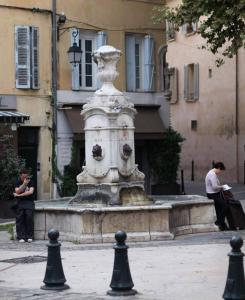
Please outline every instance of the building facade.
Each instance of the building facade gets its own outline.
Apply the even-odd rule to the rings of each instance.
[[[171,124],[175,130],[179,131],[186,139],[182,146],[181,164],[180,168],[184,170],[185,180],[198,180],[203,181],[206,173],[212,166],[213,161],[222,161],[225,163],[227,170],[223,175],[222,180],[232,182],[245,182],[244,170],[245,154],[245,121],[243,117],[245,110],[245,81],[244,77],[245,67],[245,52],[243,48],[238,52],[237,56],[231,59],[226,59],[224,65],[218,68],[216,67],[215,62],[216,57],[206,50],[200,50],[201,46],[206,43],[198,34],[198,24],[185,24],[177,33],[171,24],[167,24],[166,29],[167,46],[166,59],[172,71],[171,86],[173,94],[171,101]],[[169,7],[173,7],[179,4],[180,0],[170,0],[165,2]]]
[[[31,173],[36,186],[35,193],[35,197],[39,199],[49,199],[51,196],[51,175],[52,142],[51,71],[51,16],[50,1],[36,1],[32,0],[24,1],[8,1],[0,0],[0,7],[1,29],[0,38],[1,51],[0,60],[0,139],[9,138],[12,142],[20,156],[26,159],[26,166],[31,169]]]
[[[162,138],[165,130],[169,125],[169,103],[165,101],[162,91],[163,70],[162,59],[164,54],[165,36],[161,25],[155,25],[151,19],[153,6],[157,4],[162,4],[162,1],[140,1],[106,0],[80,1],[74,0],[70,1],[60,0],[57,4],[57,13],[66,15],[65,23],[58,23],[58,36],[57,40],[58,58],[58,81],[57,104],[57,159],[58,169],[63,173],[64,167],[71,162],[72,145],[78,150],[77,159],[80,170],[84,164],[84,151],[85,147],[84,140],[83,121],[80,114],[83,105],[89,101],[89,97],[100,87],[100,83],[96,78],[96,71],[97,67],[93,60],[91,55],[93,51],[104,45],[111,45],[123,52],[118,66],[119,76],[114,85],[129,97],[129,101],[133,102],[138,113],[135,119],[135,135],[136,161],[139,165],[140,170],[146,174],[146,189],[150,193],[149,167],[147,157],[147,146]],[[75,42],[83,52],[81,63],[71,67],[67,58],[67,50]]]

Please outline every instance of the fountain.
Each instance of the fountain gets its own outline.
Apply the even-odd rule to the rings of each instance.
[[[77,177],[78,190],[75,196],[71,198],[65,198],[48,201],[36,201],[35,210],[35,239],[46,239],[49,228],[55,228],[59,230],[61,239],[87,243],[114,242],[114,233],[120,229],[126,231],[129,241],[142,241],[172,239],[175,235],[188,233],[212,231],[216,230],[214,223],[214,209],[212,200],[199,196],[159,196],[148,197],[144,190],[144,174],[139,171],[135,163],[134,142],[134,118],[136,111],[133,104],[128,101],[124,94],[114,87],[113,82],[118,75],[116,68],[117,63],[121,55],[121,51],[111,46],[103,46],[93,53],[93,57],[98,66],[98,77],[102,83],[102,87],[98,90],[94,94],[84,106],[81,113],[85,122],[85,143],[86,163],[82,171]]]
[[[75,197],[71,199],[70,204],[81,203],[116,205],[120,205],[136,203],[143,203],[148,200],[144,190],[144,174],[140,172],[135,164],[134,143],[134,116],[136,112],[134,105],[127,100],[123,93],[118,90],[114,87],[113,82],[118,75],[116,65],[121,55],[120,51],[111,46],[103,46],[93,53],[93,57],[98,66],[98,77],[102,83],[102,87],[98,89],[88,103],[83,106],[82,115],[85,122],[85,140],[86,166],[83,167],[83,172],[77,176],[78,191]]]

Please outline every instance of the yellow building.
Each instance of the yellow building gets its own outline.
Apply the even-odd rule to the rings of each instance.
[[[1,22],[0,43],[1,47],[0,64],[0,135],[1,139],[7,136],[14,141],[19,154],[26,159],[27,167],[31,167],[33,179],[36,185],[36,197],[46,199],[50,198],[51,194],[51,174],[52,138],[51,77],[51,36],[52,20],[51,16],[50,1],[43,0],[41,1],[30,0],[24,1],[5,0],[0,0],[0,16]]]
[[[101,46],[107,44],[121,50],[123,54],[118,65],[119,77],[115,83],[116,87],[125,93],[135,105],[138,112],[135,121],[135,134],[136,162],[141,170],[146,174],[146,188],[150,193],[149,169],[147,155],[147,150],[154,141],[161,139],[165,128],[169,126],[169,104],[165,101],[161,89],[162,83],[162,63],[163,47],[166,43],[162,25],[154,25],[151,18],[153,6],[157,4],[162,4],[162,1],[120,0],[73,0],[69,1],[61,0],[57,2],[57,12],[60,16],[63,12],[67,21],[58,20],[58,40],[57,44],[58,56],[57,135],[57,159],[59,171],[63,172],[64,166],[69,164],[71,159],[71,148],[73,142],[78,152],[78,166],[81,170],[84,160],[84,138],[83,125],[80,113],[83,105],[101,84],[96,78],[96,66],[91,57],[92,52]],[[67,51],[74,42],[83,50],[81,63],[71,67],[67,57]]]
[[[118,66],[119,76],[115,83],[116,87],[125,93],[135,105],[138,112],[135,120],[136,160],[140,168],[146,175],[146,189],[150,192],[149,168],[147,156],[147,150],[154,141],[162,139],[165,128],[169,126],[169,104],[164,99],[162,91],[163,71],[163,61],[165,37],[162,25],[155,25],[152,21],[152,7],[157,4],[162,4],[161,0],[69,0],[24,0],[20,1],[8,0],[0,0],[0,12],[2,28],[0,35],[1,48],[0,65],[0,106],[1,136],[8,134],[12,136],[20,155],[26,158],[27,166],[32,168],[33,178],[36,183],[37,199],[47,199],[59,196],[55,187],[52,182],[52,177],[57,179],[56,166],[61,174],[64,170],[64,167],[70,163],[73,143],[77,151],[77,165],[80,170],[84,162],[84,142],[83,121],[80,114],[83,104],[87,102],[89,97],[100,87],[100,82],[96,78],[96,66],[91,57],[92,52],[105,43],[121,50],[123,54]],[[83,52],[81,62],[73,67],[68,61],[67,50],[75,42]],[[7,120],[5,115],[7,111],[13,114]]]

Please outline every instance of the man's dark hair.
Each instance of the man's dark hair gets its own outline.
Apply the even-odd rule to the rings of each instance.
[[[29,174],[29,171],[26,169],[21,169],[19,173],[20,175],[23,174]]]
[[[225,170],[225,166],[223,162],[217,162],[215,163],[214,164],[214,168],[216,169]]]

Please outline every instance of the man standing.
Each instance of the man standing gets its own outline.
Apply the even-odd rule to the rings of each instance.
[[[29,172],[26,170],[20,170],[20,176],[18,180],[15,185],[15,189],[14,196],[17,200],[16,219],[16,225],[17,239],[22,243],[26,241],[31,243],[33,239],[34,229],[34,199],[33,195],[34,191],[34,186],[30,178]]]
[[[210,170],[207,174],[205,180],[206,189],[207,197],[214,200],[215,209],[217,218],[217,220],[215,223],[219,228],[221,230],[228,230],[228,228],[225,222],[225,219],[227,211],[227,206],[220,192],[224,189],[220,183],[217,175],[220,174],[221,171],[225,170],[225,165],[221,162],[217,162],[216,164],[215,162],[213,169]]]

